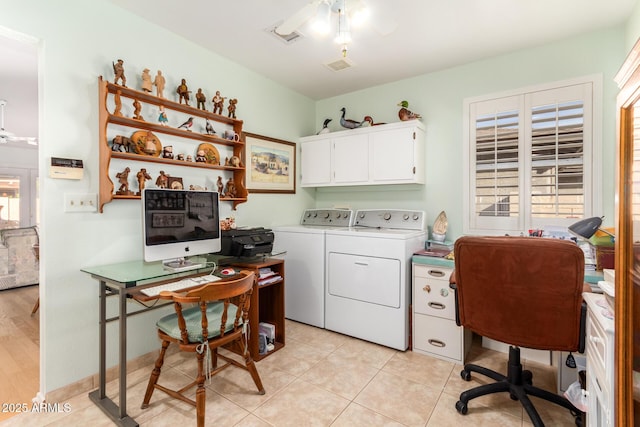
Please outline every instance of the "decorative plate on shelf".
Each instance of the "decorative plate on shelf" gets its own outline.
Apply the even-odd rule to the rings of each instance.
[[[133,133],[132,138],[134,150],[136,154],[152,156],[157,157],[161,155],[162,150],[162,146],[160,141],[152,132],[140,130]]]
[[[218,151],[216,147],[210,143],[202,143],[197,147],[197,152],[203,151],[205,159],[206,159],[205,163],[215,165],[220,165],[220,156]]]

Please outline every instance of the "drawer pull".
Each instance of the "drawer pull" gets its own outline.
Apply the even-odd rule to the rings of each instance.
[[[368,263],[362,262],[355,262],[355,265],[364,266],[368,266]]]
[[[430,285],[426,285],[423,287],[423,291],[427,291],[425,292],[429,293],[431,292],[431,288]]]
[[[442,310],[446,308],[447,307],[443,304],[438,302],[430,302],[429,301],[428,306],[434,309]]]
[[[602,339],[598,338],[600,337],[590,336],[589,338],[591,342],[596,344],[601,343],[602,343]]]
[[[433,339],[429,339],[428,342],[430,344],[437,347],[443,348],[447,345],[445,343],[439,340]]]
[[[445,273],[439,270],[430,270],[429,269],[428,274],[435,277],[444,277],[445,275]]]

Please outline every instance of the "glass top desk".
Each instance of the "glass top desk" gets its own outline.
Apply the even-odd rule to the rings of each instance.
[[[217,258],[212,256],[197,258],[193,257],[193,261],[205,262],[206,267],[187,271],[177,272],[169,271],[164,269],[161,262],[147,263],[141,260],[131,261],[99,266],[82,268],[81,271],[90,274],[93,279],[99,280],[99,388],[89,393],[90,399],[106,413],[119,426],[138,426],[137,422],[127,414],[126,407],[127,317],[165,306],[171,303],[160,304],[127,313],[127,298],[139,293],[140,289],[146,285],[154,285],[166,281],[178,280],[178,278],[210,272]],[[106,395],[106,324],[115,320],[119,320],[119,406]],[[119,300],[118,305],[118,317],[106,318],[106,298],[113,295],[117,295]]]

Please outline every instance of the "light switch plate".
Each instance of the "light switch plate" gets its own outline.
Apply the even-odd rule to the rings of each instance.
[[[97,212],[97,197],[96,193],[86,193],[80,194],[68,193],[64,193],[64,212]]]

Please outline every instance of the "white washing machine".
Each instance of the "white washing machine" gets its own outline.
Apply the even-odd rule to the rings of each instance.
[[[388,210],[370,210],[356,211],[353,228],[326,230],[326,278],[325,325],[327,329],[404,351],[409,346],[411,286],[411,257],[418,250],[423,249],[427,234],[425,230],[425,215],[424,211]]]
[[[322,328],[325,326],[325,234],[327,230],[347,228],[351,225],[354,211],[341,209],[309,209],[304,211],[300,223],[296,225],[274,227],[274,255],[283,252],[279,257],[285,259],[285,314],[286,318]]]

